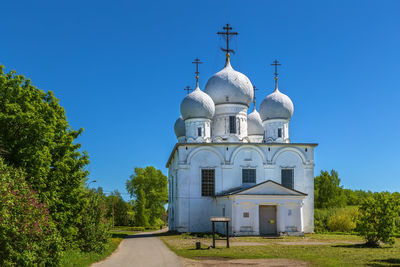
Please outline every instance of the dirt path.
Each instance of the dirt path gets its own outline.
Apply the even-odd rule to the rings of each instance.
[[[93,264],[92,267],[123,267],[127,266],[148,267],[178,267],[182,266],[180,259],[170,250],[168,249],[160,239],[153,234],[162,232],[167,230],[164,230],[133,235],[128,237],[123,240],[117,250],[109,257],[103,261]]]
[[[185,267],[210,267],[214,266],[223,267],[257,267],[261,266],[280,267],[301,267],[310,266],[310,264],[304,261],[288,259],[237,259],[233,260],[227,259],[205,259],[200,261],[183,258],[180,259]]]

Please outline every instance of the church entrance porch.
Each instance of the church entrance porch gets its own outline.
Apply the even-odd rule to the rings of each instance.
[[[219,216],[225,211],[227,217],[231,217],[231,234],[236,236],[257,235],[279,235],[283,234],[294,235],[300,235],[304,232],[303,225],[303,205],[306,194],[292,189],[287,188],[273,181],[267,181],[249,188],[239,189],[229,191],[217,196],[215,215]]]
[[[260,206],[259,207],[259,231],[260,235],[276,235],[277,233],[276,212],[276,206],[266,206],[262,205]]]

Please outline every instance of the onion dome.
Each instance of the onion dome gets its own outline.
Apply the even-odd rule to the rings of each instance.
[[[247,123],[248,131],[248,135],[262,135],[264,134],[264,130],[262,125],[262,121],[260,115],[255,108],[247,117]]]
[[[181,115],[176,121],[174,125],[174,131],[177,138],[184,136],[186,136],[186,132],[184,120],[183,119]]]
[[[270,120],[273,119],[277,119],[290,120],[294,110],[293,104],[290,98],[286,95],[280,92],[276,82],[275,90],[272,94],[268,95],[262,102],[260,106],[260,114],[262,121]]]
[[[215,111],[215,106],[213,101],[211,97],[207,94],[200,90],[198,83],[196,89],[185,97],[182,102],[180,108],[181,113],[184,120],[194,118],[203,118],[212,119],[214,115]]]
[[[252,100],[253,96],[253,88],[251,83],[247,76],[233,69],[231,65],[229,60],[229,56],[227,56],[227,60],[224,68],[220,71],[215,74],[209,79],[207,83],[204,92],[210,95],[216,105],[230,103],[241,104],[249,106]]]

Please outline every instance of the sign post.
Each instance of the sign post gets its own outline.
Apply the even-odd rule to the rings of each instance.
[[[211,217],[210,220],[212,223],[212,229],[213,243],[212,247],[215,248],[215,240],[226,240],[227,242],[227,243],[226,247],[229,248],[229,224],[230,218],[228,217]],[[215,236],[215,224],[216,222],[220,222],[225,223],[226,229],[226,238],[220,238],[216,239]]]

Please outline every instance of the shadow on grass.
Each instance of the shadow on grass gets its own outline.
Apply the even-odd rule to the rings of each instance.
[[[167,236],[176,235],[176,233],[172,232],[167,232],[153,233],[139,232],[141,233],[136,233],[131,235],[125,234],[123,238],[129,239],[132,238],[141,238],[156,237]],[[119,235],[114,233],[111,235]]]
[[[114,238],[125,238],[129,235],[122,233],[111,233],[111,237]]]
[[[152,233],[140,232],[133,235],[114,233],[112,233],[113,238],[114,237],[122,237],[123,234],[123,238],[139,238],[158,237],[169,236],[184,235],[184,234],[190,238],[212,238],[212,235],[208,233],[191,233],[189,234],[185,233],[181,233],[174,231],[165,231],[161,232]],[[216,235],[216,239],[217,238],[224,235]]]
[[[385,259],[373,260],[372,263],[367,264],[367,266],[373,266],[377,267],[384,266],[391,266],[400,267],[400,258],[388,258],[390,259]]]
[[[362,243],[360,244],[346,244],[336,245],[332,245],[332,247],[345,248],[370,248],[381,249],[384,247],[376,246],[372,246],[365,244],[367,243]]]

